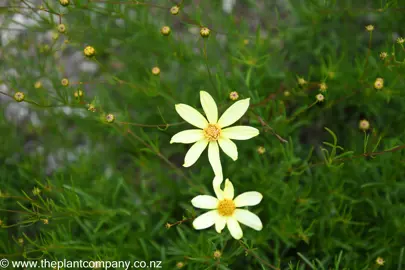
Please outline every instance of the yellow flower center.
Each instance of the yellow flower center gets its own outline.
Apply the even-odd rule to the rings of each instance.
[[[219,137],[221,133],[221,128],[216,124],[209,124],[207,128],[204,129],[204,134],[206,138],[210,141],[214,141],[218,140]]]
[[[218,205],[218,211],[221,216],[232,216],[236,208],[235,203],[234,204],[233,200],[225,199],[221,201],[220,201]]]

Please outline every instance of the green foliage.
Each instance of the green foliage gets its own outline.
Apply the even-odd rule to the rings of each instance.
[[[404,269],[405,229],[405,131],[405,56],[403,40],[405,20],[403,2],[394,0],[356,1],[316,0],[306,1],[238,1],[230,15],[222,10],[222,1],[181,0],[179,15],[170,14],[173,1],[104,1],[74,0],[66,7],[53,0],[11,0],[0,8],[1,35],[0,64],[0,258],[12,260],[162,261],[162,269],[176,269],[181,261],[184,269],[292,269]],[[181,167],[189,145],[168,143],[174,134],[191,127],[176,114],[174,104],[184,103],[200,109],[199,90],[208,91],[218,103],[220,114],[234,102],[229,97],[230,92],[237,91],[240,99],[250,98],[250,109],[238,123],[259,128],[260,135],[248,141],[237,141],[239,158],[235,161],[221,154],[224,176],[233,182],[236,194],[254,190],[263,194],[262,202],[249,210],[258,215],[265,226],[258,232],[242,225],[244,237],[239,241],[232,238],[226,228],[220,235],[212,228],[200,231],[193,230],[192,220],[205,211],[194,209],[190,202],[197,195],[214,195],[212,188],[213,173],[206,153],[190,168]],[[94,47],[96,56],[85,58],[83,51],[86,46]],[[18,103],[12,98],[17,90],[24,93],[25,101]],[[209,38],[201,38],[199,31],[204,26],[211,30]],[[171,34],[165,37],[159,30],[166,25],[171,28]],[[364,118],[371,127],[362,131],[358,125]],[[65,24],[67,31],[63,34],[56,31],[59,23]],[[115,123],[107,123],[105,117],[111,113],[115,118]],[[383,78],[383,88],[375,87],[376,78]],[[60,85],[63,78],[69,78],[69,87]],[[152,74],[152,67],[160,67],[160,75]],[[376,261],[379,256],[385,260],[384,266],[379,266]],[[315,99],[319,92],[325,97],[322,103]],[[320,92],[320,83],[326,83],[327,90]],[[216,250],[221,251],[221,258],[213,258]],[[374,31],[367,31],[365,25],[374,25]],[[77,90],[83,90],[84,96],[74,96]]]

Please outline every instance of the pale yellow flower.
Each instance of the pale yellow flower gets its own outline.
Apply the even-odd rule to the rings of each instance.
[[[199,216],[193,221],[193,227],[198,230],[205,229],[210,227],[215,224],[215,229],[220,234],[226,225],[232,237],[236,239],[240,239],[243,237],[243,233],[239,223],[241,223],[258,231],[262,230],[263,226],[259,217],[255,214],[245,209],[236,209],[239,207],[253,206],[259,204],[263,197],[259,192],[253,191],[245,192],[234,198],[234,188],[230,180],[226,178],[224,191],[215,185],[223,180],[218,178],[221,176],[216,176],[213,182],[215,194],[217,198],[207,195],[199,195],[192,199],[192,203],[194,207],[204,209],[209,209],[212,210]]]
[[[215,102],[211,95],[204,91],[200,91],[200,102],[207,118],[195,109],[188,105],[184,104],[177,104],[175,108],[178,114],[186,121],[199,129],[185,130],[174,135],[171,139],[170,143],[180,143],[189,144],[194,143],[188,151],[185,157],[184,167],[191,167],[198,159],[208,145],[208,155],[209,161],[214,171],[215,175],[222,175],[222,167],[220,159],[220,154],[219,147],[230,157],[235,161],[238,157],[237,145],[230,139],[239,140],[247,140],[258,135],[260,130],[249,126],[239,126],[229,127],[241,118],[249,108],[249,98],[241,100],[236,102],[227,109],[218,120],[218,110]]]
[[[376,263],[380,266],[384,265],[385,262],[383,258],[382,257],[378,257],[376,260]]]

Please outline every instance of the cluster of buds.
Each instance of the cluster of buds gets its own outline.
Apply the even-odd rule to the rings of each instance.
[[[80,90],[75,91],[74,93],[74,97],[77,99],[79,99],[84,96],[84,95],[83,91],[79,89]]]
[[[37,187],[35,187],[32,192],[34,196],[38,196],[40,194],[41,190]]]

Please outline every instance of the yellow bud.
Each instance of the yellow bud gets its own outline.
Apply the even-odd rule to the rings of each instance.
[[[364,119],[365,120],[361,120],[359,124],[359,128],[364,131],[369,129],[370,127],[370,125],[369,121],[368,121]]]
[[[229,98],[234,101],[238,99],[239,97],[238,93],[236,91],[232,91],[229,95]]]
[[[60,33],[65,33],[66,31],[66,26],[63,24],[59,24],[57,28]]]
[[[180,8],[176,5],[176,6],[171,7],[170,12],[172,15],[177,15],[179,12]]]
[[[16,92],[14,96],[14,98],[17,102],[21,102],[24,101],[25,96],[24,93],[20,92]]]
[[[153,67],[152,70],[152,74],[156,76],[160,74],[160,68],[158,67]]]
[[[384,86],[384,80],[381,78],[377,78],[374,83],[374,87],[379,90],[383,88]]]
[[[84,55],[87,57],[91,57],[95,55],[96,52],[95,51],[94,47],[90,46],[86,46],[88,47],[85,47],[84,51]]]
[[[200,30],[200,35],[204,38],[205,38],[209,37],[210,33],[210,30],[206,27],[202,27]]]
[[[69,0],[61,0],[59,1],[61,5],[66,7],[67,6],[71,3],[70,2]]]
[[[67,78],[63,78],[61,81],[61,84],[64,86],[68,86],[69,84],[69,80]]]
[[[213,255],[215,259],[219,259],[222,255],[221,251],[217,250],[216,250]]]
[[[37,81],[36,83],[35,81],[34,88],[38,89],[42,87],[42,83],[39,81]]]
[[[166,36],[170,35],[171,31],[170,27],[168,26],[163,26],[161,29],[161,31],[162,35]]]

